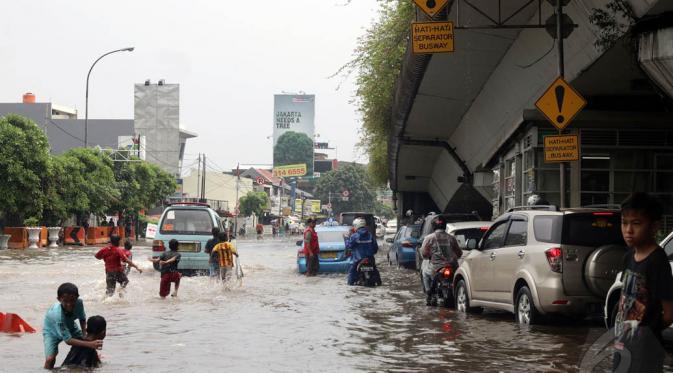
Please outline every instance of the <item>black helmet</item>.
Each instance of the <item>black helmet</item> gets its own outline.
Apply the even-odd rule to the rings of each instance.
[[[432,224],[433,230],[445,230],[447,224],[444,218],[440,216],[438,217],[437,217],[432,220]]]

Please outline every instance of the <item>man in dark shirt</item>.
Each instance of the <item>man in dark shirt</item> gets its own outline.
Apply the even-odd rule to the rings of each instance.
[[[214,277],[219,275],[219,268],[217,258],[213,259],[211,254],[214,247],[219,241],[218,237],[220,232],[219,228],[215,227],[211,229],[212,231],[213,238],[209,239],[206,244],[205,248],[205,252],[209,255],[209,271],[210,277]]]
[[[615,326],[616,337],[614,367],[617,371],[642,372],[662,372],[665,353],[662,344],[662,331],[673,323],[673,275],[665,252],[656,242],[655,237],[660,225],[663,213],[662,205],[653,197],[644,193],[634,193],[622,205],[622,214],[621,229],[626,244],[632,249],[624,257],[624,267],[621,279],[623,284]]]
[[[94,367],[98,367],[101,362],[96,349],[77,345],[78,346],[73,345],[70,351],[66,357],[62,365],[65,366]],[[106,335],[106,320],[101,316],[93,316],[88,319],[86,329],[87,333],[85,340],[89,341],[98,340],[103,340]]]

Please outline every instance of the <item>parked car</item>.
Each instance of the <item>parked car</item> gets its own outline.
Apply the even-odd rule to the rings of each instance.
[[[416,253],[415,264],[417,271],[421,271],[422,257],[420,250],[420,245],[428,234],[433,233],[432,222],[436,217],[442,217],[447,224],[448,225],[452,223],[463,222],[478,222],[482,220],[477,213],[449,213],[439,214],[431,213],[422,219],[421,228],[421,235],[419,238],[419,244],[416,248]]]
[[[408,225],[400,228],[395,236],[386,238],[386,243],[388,247],[387,256],[388,263],[391,265],[395,264],[399,267],[413,267],[415,264],[415,254],[416,248],[419,244],[420,232],[420,225]]]
[[[174,203],[164,210],[159,221],[159,229],[153,241],[152,248],[152,257],[158,257],[168,250],[168,244],[171,239],[179,240],[178,250],[182,256],[178,266],[179,270],[186,273],[207,273],[209,266],[209,256],[205,251],[205,246],[208,240],[212,238],[212,228],[217,227],[223,230],[222,222],[217,213],[204,203]],[[159,265],[155,262],[154,268],[159,271]]]
[[[617,312],[618,304],[622,288],[621,275],[620,271],[616,276],[615,280],[612,286],[611,286],[605,299],[604,310],[604,319],[606,327],[610,328],[614,325]],[[672,232],[659,244],[665,251],[672,269],[673,269],[673,232]]]
[[[351,257],[350,253],[346,251],[345,245],[344,234],[348,233],[350,228],[347,226],[339,225],[331,226],[320,226],[316,227],[316,231],[320,248],[319,261],[319,272],[347,272],[351,262]],[[303,250],[303,239],[296,243],[299,248],[297,254],[297,264],[299,273],[306,273],[306,260]]]
[[[477,246],[476,240],[468,240],[468,247],[477,249],[469,252],[458,269],[454,281],[456,307],[459,312],[478,311],[485,307],[513,312],[517,321],[522,324],[536,324],[543,315],[560,314],[583,316],[593,312],[599,313],[605,297],[621,264],[626,248],[621,234],[619,210],[569,209],[561,211],[552,206],[536,206],[532,208],[511,209],[496,220]]]
[[[397,232],[397,220],[390,220],[386,223],[385,234],[388,235],[395,235]]]

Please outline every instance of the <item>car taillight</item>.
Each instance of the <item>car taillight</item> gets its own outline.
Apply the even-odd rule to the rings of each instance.
[[[298,258],[304,258],[305,256],[303,249],[299,249],[301,250],[298,250],[297,255]]]
[[[615,214],[611,212],[594,212],[593,215],[596,216],[612,216]]]
[[[154,240],[152,246],[152,251],[157,252],[165,251],[165,247],[164,244],[162,240]]]
[[[447,267],[443,269],[442,274],[444,278],[450,278],[452,274],[452,271],[450,267]]]
[[[485,227],[480,227],[480,229],[483,233],[484,232],[488,231],[489,227],[487,226],[483,226]]]
[[[411,248],[415,247],[414,246],[410,241],[402,241],[401,244],[402,247]]]
[[[562,249],[557,247],[555,248],[551,248],[545,251],[546,256],[552,271],[554,272],[561,273],[562,271]]]

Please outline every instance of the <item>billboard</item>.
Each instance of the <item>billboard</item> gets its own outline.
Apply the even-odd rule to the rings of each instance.
[[[293,176],[313,176],[315,117],[315,95],[282,94],[274,95],[273,157],[274,173],[283,177],[282,166],[291,166]]]

